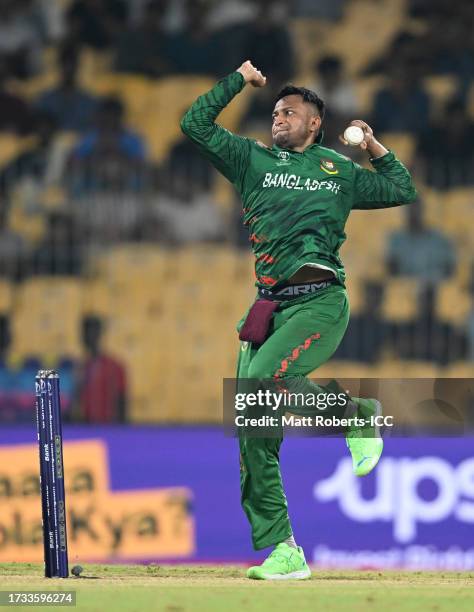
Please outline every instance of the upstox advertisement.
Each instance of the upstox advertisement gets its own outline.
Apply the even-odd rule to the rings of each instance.
[[[474,568],[474,448],[472,439],[391,439],[386,444],[386,451],[373,475],[365,479],[353,477],[351,460],[327,452],[330,459],[322,474],[315,479],[312,491],[316,527],[312,543],[313,559],[318,564],[331,567],[370,567],[461,570]]]
[[[216,427],[133,427],[66,427],[64,449],[69,548],[71,561],[120,560],[160,560],[223,562],[246,562],[263,559],[268,551],[252,551],[249,527],[240,506],[238,442]],[[310,561],[321,567],[439,569],[474,570],[474,446],[472,436],[445,438],[386,438],[383,457],[374,473],[364,478],[355,478],[343,438],[287,438],[281,446],[282,473],[295,532]],[[0,561],[42,561],[42,542],[38,452],[34,428],[6,428],[0,432]]]

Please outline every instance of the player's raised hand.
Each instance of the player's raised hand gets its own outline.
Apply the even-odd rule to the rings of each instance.
[[[254,67],[250,60],[246,60],[237,70],[237,72],[240,72],[244,78],[245,82],[250,84],[255,87],[264,87],[266,84],[266,77],[262,75],[261,71]]]
[[[361,149],[366,150],[371,143],[374,139],[373,132],[372,128],[365,122],[361,120],[354,120],[350,122],[350,126],[355,126],[360,128],[363,132],[363,140],[359,143],[358,143]],[[355,144],[348,142],[344,137],[344,135],[340,135],[339,139],[344,145]]]
[[[358,145],[362,149],[367,151],[371,158],[378,158],[389,152],[374,136],[372,128],[365,122],[361,120],[353,120],[350,124],[350,126],[357,126],[363,131],[363,140]],[[346,145],[351,144],[343,135],[339,135],[339,140]]]

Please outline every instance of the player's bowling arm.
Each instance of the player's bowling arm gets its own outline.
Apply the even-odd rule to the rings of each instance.
[[[181,129],[198,147],[201,151],[222,174],[237,186],[247,166],[250,149],[250,143],[248,139],[236,135],[216,123],[215,120],[219,114],[236,95],[242,90],[246,83],[242,74],[236,71],[220,80],[211,90],[197,98],[181,120]]]

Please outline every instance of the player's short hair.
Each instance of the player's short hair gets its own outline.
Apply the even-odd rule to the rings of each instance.
[[[301,96],[304,102],[311,104],[316,108],[322,121],[324,119],[325,111],[326,106],[323,100],[314,92],[304,87],[299,87],[292,85],[287,85],[279,92],[276,98],[275,103],[281,99],[287,96],[292,95],[297,95]]]

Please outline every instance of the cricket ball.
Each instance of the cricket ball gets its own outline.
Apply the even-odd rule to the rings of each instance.
[[[364,131],[358,126],[350,125],[352,126],[347,127],[344,133],[344,138],[348,143],[349,145],[354,146],[360,145],[364,139]]]

